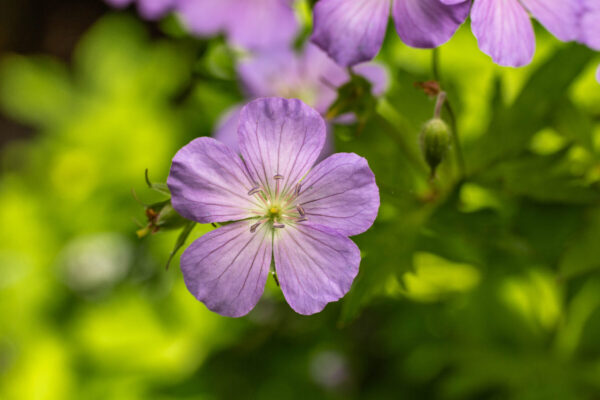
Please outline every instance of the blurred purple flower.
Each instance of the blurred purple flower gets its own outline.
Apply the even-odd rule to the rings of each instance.
[[[420,48],[431,48],[439,46],[449,40],[469,14],[470,2],[446,0],[447,3],[459,3],[457,4],[445,4],[439,0],[319,0],[314,8],[314,29],[311,40],[321,48],[340,65],[347,66],[370,60],[377,54],[383,42],[390,13],[390,4],[392,4],[392,14],[397,32],[403,42],[410,46]]]
[[[259,54],[254,57],[241,62],[238,67],[238,74],[248,98],[268,97],[272,96],[300,99],[324,115],[337,96],[337,88],[348,82],[350,77],[346,69],[342,68],[330,59],[322,50],[312,44],[308,44],[299,54],[289,49]],[[238,120],[241,107],[237,106],[229,110],[220,120],[215,136],[219,140],[225,143],[234,150],[238,151],[237,130]],[[383,67],[373,63],[354,66],[354,72],[366,78],[372,83],[372,91],[374,95],[380,95],[386,90],[388,83],[387,73]],[[332,146],[327,142],[323,150],[325,156],[331,154]],[[352,121],[353,116],[345,115],[341,122]]]
[[[578,18],[581,8],[580,0],[476,0],[471,11],[471,28],[478,41],[480,49],[485,53],[492,57],[493,61],[500,65],[517,67],[526,65],[532,60],[535,50],[535,36],[532,24],[530,20],[530,13],[547,29],[560,40],[569,41],[578,39]],[[440,0],[447,2],[453,0]],[[471,1],[467,0],[467,4]]]
[[[325,140],[325,123],[320,114],[299,100],[264,98],[249,103],[241,112],[238,136],[242,158],[224,144],[212,138],[201,137],[184,146],[174,157],[168,181],[174,208],[186,218],[202,223],[234,221],[204,235],[191,244],[182,255],[181,267],[188,290],[211,310],[225,316],[239,317],[248,313],[257,303],[263,292],[273,257],[275,269],[285,298],[292,308],[300,314],[311,314],[321,311],[327,303],[338,300],[348,292],[357,273],[360,262],[360,250],[348,237],[364,232],[374,223],[379,207],[379,193],[374,176],[365,159],[352,153],[335,154],[313,167]]]
[[[210,36],[220,33],[224,33],[230,42],[249,50],[267,50],[275,48],[288,47],[292,42],[298,32],[298,22],[292,8],[293,0],[177,0],[176,8],[188,30],[199,36]]]
[[[172,10],[175,4],[176,0],[137,0],[137,6],[140,14],[143,18],[153,20],[161,17],[168,12]],[[123,8],[128,6],[135,1],[133,0],[106,0],[107,3],[116,8]]]
[[[600,1],[596,0],[581,0],[582,7],[579,24],[581,29],[579,39],[580,42],[595,50],[600,50]],[[596,76],[596,78],[600,83],[600,67],[599,65]]]

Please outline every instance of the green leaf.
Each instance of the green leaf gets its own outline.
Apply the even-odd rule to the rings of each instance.
[[[477,172],[496,162],[515,156],[524,150],[535,133],[547,126],[547,121],[556,111],[564,100],[567,90],[581,72],[583,67],[592,58],[592,52],[584,46],[573,44],[560,49],[544,64],[535,71],[515,101],[510,107],[496,109],[487,132],[484,136],[471,147],[467,153],[467,166],[471,172]]]
[[[574,236],[560,261],[559,268],[559,272],[563,278],[571,278],[575,276],[595,270],[600,269],[600,245],[599,241],[600,235],[600,209],[596,208],[588,212],[584,229]]]
[[[572,171],[572,162],[569,158],[570,145],[551,155],[536,155],[529,153],[511,161],[502,163],[484,172],[477,177],[477,181],[500,188],[512,196],[522,196],[544,203],[583,204],[593,203],[600,200],[600,189],[597,184],[587,184],[583,176],[576,175]]]

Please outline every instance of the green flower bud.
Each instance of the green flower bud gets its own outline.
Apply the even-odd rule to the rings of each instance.
[[[444,158],[449,148],[451,140],[447,124],[441,118],[434,118],[426,123],[420,135],[420,139],[421,149],[424,157],[431,169],[431,177],[435,176],[435,171]]]

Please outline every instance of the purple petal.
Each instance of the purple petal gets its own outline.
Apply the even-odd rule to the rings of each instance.
[[[229,11],[231,17],[228,28],[229,37],[232,42],[245,48],[253,50],[266,50],[289,46],[298,32],[298,24],[290,0],[236,0],[233,7]]]
[[[223,143],[233,151],[234,153],[239,154],[239,146],[237,133],[239,122],[239,118],[241,111],[241,106],[235,106],[224,112],[217,124],[216,132],[214,133],[213,137]]]
[[[375,96],[379,96],[385,93],[389,86],[389,78],[388,73],[384,66],[373,62],[371,63],[367,63],[356,65],[353,69],[355,73],[360,75],[366,78],[372,85],[372,92]]]
[[[478,41],[480,49],[491,57],[495,63],[505,66],[511,66],[516,67],[526,65],[532,60],[535,49],[535,38],[533,28],[527,12],[517,0],[476,0],[471,11],[471,28]]]
[[[468,2],[470,2],[470,0],[438,0],[442,3],[448,5],[454,5],[463,3]]]
[[[138,0],[138,8],[140,13],[144,18],[152,20],[157,19],[161,17],[169,11],[174,6],[175,0]]]
[[[360,252],[357,246],[348,238],[334,231],[322,226],[305,223],[294,226],[289,226],[276,232],[274,238],[274,249],[275,267],[284,296],[291,307],[300,314],[309,315],[321,311],[327,303],[338,300],[348,292],[358,272],[360,261]]]
[[[189,31],[196,35],[203,36],[213,35],[225,30],[231,18],[232,12],[235,8],[235,0],[177,0],[176,8],[180,16],[183,23]]]
[[[578,35],[578,16],[581,11],[580,0],[520,0],[524,7],[529,10],[534,17],[552,33],[558,38],[564,41],[569,41],[577,39]]]
[[[310,169],[316,160],[324,144],[326,132],[325,123],[322,117],[316,111],[297,99],[265,98],[252,101],[242,109],[238,134],[241,153],[250,172],[256,183],[260,183],[266,190],[275,187],[274,175],[282,175],[284,191],[296,184]]]
[[[321,48],[340,65],[347,66],[370,60],[375,56],[381,47],[384,38],[389,16],[390,1],[374,0],[321,0],[314,6],[314,29],[311,40]]]
[[[250,97],[268,97],[272,96],[291,97],[296,97],[289,94],[294,91],[303,83],[300,80],[297,56],[291,49],[282,49],[280,50],[260,53],[253,57],[246,59],[239,63],[237,68],[240,79],[246,93]]]
[[[172,195],[172,204],[176,211],[188,219],[203,223],[232,221],[255,216],[251,210],[262,209],[254,197],[247,194],[254,186],[248,176],[241,159],[222,143],[212,138],[202,137],[194,140],[177,152],[173,160],[167,183]]]
[[[394,0],[392,12],[398,34],[404,43],[410,46],[420,48],[431,48],[436,47],[448,41],[459,27],[466,19],[469,13],[470,6],[469,2],[464,2],[454,5],[443,4],[438,0]]]
[[[239,221],[221,227],[202,236],[194,242],[186,249],[181,258],[181,268],[186,286],[191,293],[211,310],[224,316],[237,317],[245,315],[254,308],[263,293],[271,262],[272,242],[269,228],[265,224],[254,233],[250,233],[250,226],[255,221]]]
[[[366,231],[373,223],[377,215],[380,203],[379,192],[374,175],[365,159],[353,153],[337,153],[329,157],[317,165],[302,182],[302,190],[297,200],[302,206],[310,222],[329,227],[347,236],[355,235]]]

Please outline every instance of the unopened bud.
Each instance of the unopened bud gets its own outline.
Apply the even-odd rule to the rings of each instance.
[[[435,176],[435,171],[444,158],[450,145],[450,138],[449,129],[446,123],[441,118],[434,118],[426,123],[420,135],[420,142],[423,155],[431,170],[431,177]]]

